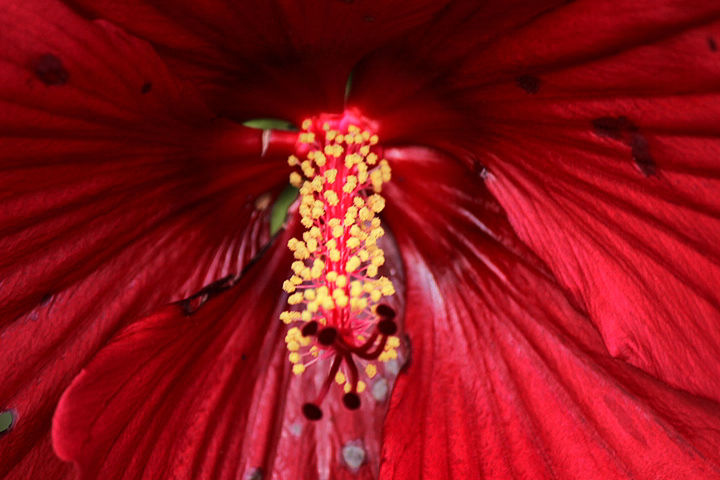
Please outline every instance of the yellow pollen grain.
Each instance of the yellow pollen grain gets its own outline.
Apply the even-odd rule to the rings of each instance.
[[[377,373],[377,367],[373,364],[368,364],[365,368],[365,372],[367,376],[371,379],[374,378]]]
[[[295,375],[300,375],[305,371],[305,367],[303,364],[297,363],[298,364],[294,364],[292,370]]]

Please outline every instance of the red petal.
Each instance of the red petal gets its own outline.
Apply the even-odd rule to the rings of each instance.
[[[281,292],[281,284],[289,269],[289,255],[283,255],[284,245],[279,240],[258,264],[253,265],[231,292],[202,306],[190,316],[174,305],[133,324],[113,338],[73,382],[60,401],[53,423],[53,442],[59,456],[80,466],[84,478],[161,478],[170,472],[181,478],[237,478],[243,451],[261,439],[245,429],[254,423],[247,413],[266,382],[273,383],[273,377],[280,376],[275,398],[267,398],[275,411],[282,402],[285,364],[274,363],[268,370],[274,352],[283,347],[281,324],[276,318],[282,302],[274,292]]]
[[[567,5],[542,4],[514,5],[503,13],[467,4],[456,4],[422,33],[425,43],[413,36],[396,51],[369,59],[358,76],[355,102],[367,107],[383,122],[383,139],[435,146],[488,167],[493,176],[489,183],[519,234],[548,265],[579,307],[587,311],[613,354],[675,386],[719,400],[720,338],[716,326],[720,317],[720,253],[720,217],[717,121],[720,111],[718,44],[720,37],[720,6],[707,1],[617,2],[577,1]],[[396,88],[380,86],[381,71],[403,80]],[[503,35],[493,35],[498,24],[507,28]],[[476,34],[488,23],[490,34]]]
[[[573,305],[540,261],[517,239],[498,206],[478,178],[457,163],[424,150],[388,151],[395,179],[388,187],[387,216],[401,246],[408,277],[406,328],[412,340],[412,360],[396,386],[385,428],[381,478],[568,478],[598,479],[625,478],[720,478],[720,420],[717,416],[718,403],[680,392],[609,355],[591,320]]]
[[[331,471],[331,478],[376,478],[379,461],[379,434],[386,405],[365,403],[361,411],[350,414],[340,406],[340,395],[335,392],[323,404],[326,420],[315,423],[304,419],[300,408],[328,372],[320,363],[299,378],[291,375],[283,337],[285,328],[277,318],[287,299],[278,293],[290,269],[290,259],[285,245],[289,236],[278,238],[260,261],[252,266],[233,289],[203,305],[189,317],[182,308],[171,306],[128,327],[109,342],[75,380],[63,396],[54,419],[53,440],[59,457],[76,463],[86,479],[157,479],[171,472],[179,478],[202,478],[225,479],[250,478],[254,472],[265,472],[269,478],[292,479],[317,479],[320,471]],[[363,464],[354,469],[342,463],[344,446],[359,445],[367,455]]]
[[[499,85],[475,91],[472,98],[484,103],[488,141],[479,148],[492,175],[488,185],[506,210],[520,237],[546,262],[564,287],[572,293],[574,302],[586,309],[601,333],[610,353],[677,387],[720,400],[720,335],[716,327],[720,318],[720,293],[715,287],[720,281],[720,205],[717,194],[720,189],[720,142],[714,139],[720,132],[714,119],[720,115],[720,64],[709,40],[720,31],[720,7],[708,2],[664,3],[643,8],[635,3],[611,7],[613,20],[590,29],[589,24],[610,14],[609,7],[590,2],[585,5],[592,20],[573,7],[537,22],[512,41],[501,43],[488,54],[506,57],[511,51],[533,65],[542,83],[536,95],[516,94],[517,86]],[[541,29],[553,44],[566,46],[553,51],[530,42]],[[562,35],[587,29],[579,42],[564,41]]]
[[[104,23],[88,23],[52,1],[38,1],[0,5],[0,131],[0,251],[0,277],[4,286],[0,290],[0,364],[4,365],[0,390],[0,410],[11,408],[18,412],[17,426],[0,440],[0,476],[7,478],[58,478],[68,469],[53,457],[49,440],[50,419],[60,394],[85,362],[122,324],[168,301],[182,297],[207,282],[238,271],[268,239],[265,212],[255,208],[255,197],[285,181],[280,155],[260,159],[261,133],[213,120],[194,91],[171,75],[150,47]]]
[[[70,0],[71,4],[90,17],[107,19],[152,42],[183,76],[197,80],[217,111],[245,119],[260,116],[272,116],[297,120],[322,111],[338,111],[342,109],[346,81],[355,63],[366,54],[392,38],[398,37],[411,28],[424,22],[445,5],[446,0],[425,0],[409,3],[396,0],[368,0],[361,2],[330,0],[268,2],[263,0],[236,2],[225,0],[138,0],[119,2],[108,0]]]

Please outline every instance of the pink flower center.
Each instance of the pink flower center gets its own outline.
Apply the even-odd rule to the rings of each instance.
[[[287,243],[296,260],[292,265],[293,274],[282,286],[289,295],[288,303],[291,307],[279,317],[286,323],[292,325],[285,338],[294,373],[299,376],[311,365],[322,359],[332,359],[327,377],[315,401],[304,405],[303,412],[308,419],[315,420],[322,418],[321,404],[334,381],[344,389],[343,403],[349,410],[360,407],[360,394],[367,388],[363,378],[372,379],[377,373],[377,362],[384,362],[397,357],[398,340],[396,336],[395,310],[380,301],[396,293],[392,281],[378,273],[385,261],[384,253],[377,240],[385,234],[377,215],[383,210],[386,200],[380,195],[383,183],[390,180],[391,170],[378,145],[379,140],[370,122],[353,112],[340,115],[325,114],[303,121],[296,154],[289,157],[289,166],[299,169],[290,174],[290,183],[299,188],[301,224],[306,228],[301,239],[293,238]]]

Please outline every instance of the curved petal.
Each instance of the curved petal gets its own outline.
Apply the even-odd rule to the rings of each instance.
[[[408,281],[406,327],[412,342],[412,360],[398,380],[385,426],[381,478],[582,478],[587,479],[720,478],[720,433],[719,403],[676,390],[610,355],[589,317],[571,303],[545,266],[518,240],[501,210],[477,176],[451,160],[421,149],[388,151],[395,179],[388,187],[387,217],[401,245]]]
[[[307,116],[323,111],[342,111],[346,82],[354,65],[359,59],[391,38],[399,37],[410,28],[423,23],[446,4],[448,0],[425,0],[409,3],[396,0],[375,0],[359,2],[331,0],[308,1],[282,0],[267,1],[193,0],[70,0],[66,1],[88,17],[106,19],[153,43],[165,58],[184,76],[196,80],[217,112],[240,119],[273,116],[300,121]]]
[[[716,329],[720,316],[720,294],[714,286],[720,282],[720,202],[717,197],[720,174],[718,128],[712,119],[720,115],[720,64],[708,41],[720,31],[720,9],[703,2],[703,8],[669,2],[651,16],[624,6],[637,28],[599,28],[588,37],[603,35],[605,50],[578,44],[576,54],[537,59],[542,83],[537,93],[521,101],[510,93],[511,85],[491,87],[475,96],[495,99],[484,103],[489,140],[479,149],[491,174],[487,185],[505,208],[519,236],[545,260],[576,303],[586,309],[602,335],[610,353],[671,384],[717,400],[720,392],[720,337]],[[566,30],[568,14],[555,19],[556,31]],[[619,53],[614,45],[628,45]]]
[[[263,159],[261,132],[214,119],[192,88],[173,77],[148,45],[103,22],[88,23],[54,1],[36,0],[29,2],[0,2],[0,167],[0,279],[0,364],[4,365],[0,387],[0,410],[11,408],[19,415],[14,429],[0,440],[2,478],[59,478],[67,468],[53,457],[49,439],[50,418],[60,394],[87,359],[124,323],[168,301],[183,297],[206,283],[237,272],[268,239],[265,207],[271,198],[257,198],[286,181],[277,167],[285,160],[270,147]]]
[[[457,2],[422,33],[412,36],[395,51],[369,58],[357,76],[356,101],[381,120],[387,135],[396,143],[430,145],[452,153],[480,172],[490,172],[488,186],[506,210],[519,236],[545,261],[563,286],[572,293],[574,304],[587,312],[601,333],[610,353],[677,387],[719,400],[720,338],[716,333],[720,314],[720,293],[714,286],[720,282],[720,215],[717,117],[720,113],[718,42],[720,38],[720,7],[713,2],[664,0],[660,2],[540,2],[530,7],[517,4],[491,17],[505,29],[502,36],[492,26],[488,35],[474,33],[489,20],[483,7],[473,7],[472,2]],[[378,78],[392,66],[403,88],[380,87]]]
[[[320,362],[299,378],[291,374],[283,337],[285,329],[278,316],[287,304],[281,286],[289,271],[291,258],[285,245],[290,236],[285,231],[256,264],[251,265],[233,288],[193,309],[190,316],[182,301],[139,321],[117,334],[76,378],[61,399],[53,423],[53,443],[59,456],[78,465],[84,479],[158,479],[172,471],[175,479],[211,478],[221,480],[265,476],[281,479],[313,479],[328,471],[331,478],[376,478],[379,461],[379,436],[386,405],[383,401],[364,404],[360,411],[351,413],[342,408],[340,395],[335,392],[325,401],[326,420],[315,423],[303,418],[300,407],[324,379],[328,368]]]

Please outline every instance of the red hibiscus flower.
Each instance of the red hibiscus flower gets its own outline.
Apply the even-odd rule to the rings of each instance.
[[[425,478],[720,479],[720,130],[720,6],[710,1],[384,1],[0,0],[0,366],[0,477],[11,479],[208,479]],[[268,221],[290,176],[304,192],[277,234]],[[255,130],[242,124],[256,118],[282,118],[304,131]],[[346,298],[324,289],[346,275]],[[329,187],[333,168],[342,188]]]

